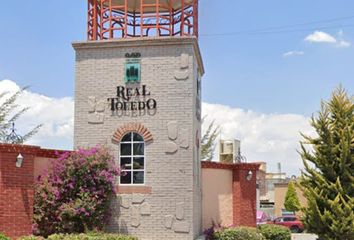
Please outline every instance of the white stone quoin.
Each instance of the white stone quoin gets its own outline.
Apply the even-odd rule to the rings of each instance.
[[[101,144],[109,146],[119,165],[120,147],[119,139],[113,139],[116,131],[124,126],[139,126],[136,132],[148,130],[152,137],[145,143],[145,183],[141,185],[118,186],[119,201],[112,201],[114,205],[110,224],[106,227],[107,231],[133,235],[143,240],[194,240],[202,234],[202,210],[200,178],[201,168],[200,159],[200,135],[201,131],[200,112],[200,96],[198,96],[198,79],[204,74],[204,70],[197,39],[193,37],[161,37],[157,38],[122,39],[104,41],[74,42],[73,46],[76,52],[75,113],[75,122],[74,137],[75,147]],[[135,83],[133,87],[141,89],[144,84],[150,94],[147,98],[156,99],[156,109],[140,111],[138,110],[112,111],[111,104],[107,99],[117,97],[117,86],[131,87],[125,83],[125,66],[127,53],[140,53],[141,75],[141,83]],[[132,101],[144,100],[143,97],[135,97]],[[128,125],[132,123],[139,123],[134,125]],[[123,133],[118,132],[118,136]]]

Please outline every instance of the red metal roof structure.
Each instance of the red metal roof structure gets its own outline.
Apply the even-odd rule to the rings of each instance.
[[[87,34],[88,40],[101,40],[121,38],[142,37],[177,36],[198,36],[198,0],[88,0],[88,27]]]

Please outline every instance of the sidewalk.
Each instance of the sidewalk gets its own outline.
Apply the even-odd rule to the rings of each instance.
[[[292,234],[292,240],[317,240],[317,236],[313,234]]]

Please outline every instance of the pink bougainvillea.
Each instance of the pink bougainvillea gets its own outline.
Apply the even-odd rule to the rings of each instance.
[[[112,157],[107,148],[98,146],[90,149],[79,149],[74,152],[67,152],[59,155],[57,159],[52,162],[52,169],[46,176],[39,178],[35,191],[34,218],[34,229],[36,234],[47,236],[54,233],[75,233],[101,229],[105,223],[109,208],[110,199],[115,192],[115,184],[116,178],[120,173],[120,169],[116,166],[113,155]]]

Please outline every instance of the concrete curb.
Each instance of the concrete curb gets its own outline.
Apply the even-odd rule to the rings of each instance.
[[[317,240],[318,237],[316,235],[312,234],[292,234],[292,240]]]
[[[201,235],[203,236],[198,237],[196,240],[205,240],[205,235]]]

